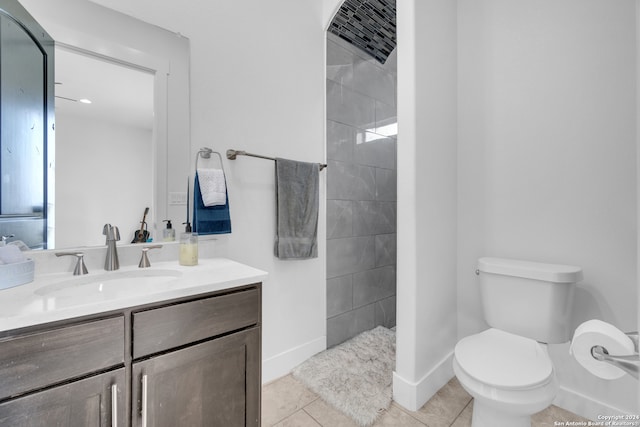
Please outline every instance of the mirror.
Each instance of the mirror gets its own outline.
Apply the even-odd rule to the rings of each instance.
[[[47,178],[46,203],[39,218],[45,217],[47,242],[40,247],[60,249],[64,248],[103,245],[102,226],[107,222],[120,227],[121,243],[129,243],[140,224],[145,206],[150,208],[147,223],[152,237],[158,240],[164,219],[171,219],[174,224],[182,223],[186,215],[186,206],[183,201],[189,169],[189,46],[186,38],[85,0],[19,0],[21,4],[55,41],[55,57],[67,65],[67,70],[88,78],[86,88],[93,89],[113,83],[118,87],[130,82],[136,88],[147,87],[146,95],[138,95],[123,102],[128,106],[143,98],[152,104],[153,116],[130,120],[138,113],[128,112],[118,119],[129,123],[116,123],[103,111],[92,117],[84,113],[99,111],[102,101],[86,105],[73,101],[87,96],[65,92],[76,84],[73,78],[65,76],[56,65],[56,97],[55,138],[43,172]],[[0,234],[10,233],[23,240],[15,225],[10,230],[0,226]],[[0,0],[0,9],[14,3],[18,0]],[[107,107],[107,112],[120,112],[124,107]],[[103,76],[101,68],[110,69],[111,77]],[[33,181],[38,173],[34,167],[30,175]],[[133,95],[133,89],[124,89],[124,95]],[[176,203],[168,204],[170,191]],[[140,139],[133,139],[132,133],[139,133]],[[129,133],[122,133],[122,127],[128,127]]]

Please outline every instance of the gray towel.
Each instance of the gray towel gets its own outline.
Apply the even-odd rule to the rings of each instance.
[[[279,259],[305,259],[317,257],[317,232],[319,205],[319,165],[315,163],[308,163],[276,158],[276,188],[277,222],[274,253]]]

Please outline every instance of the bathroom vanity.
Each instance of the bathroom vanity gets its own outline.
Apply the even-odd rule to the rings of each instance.
[[[125,267],[121,271],[74,277],[60,273],[38,278],[30,284],[2,291],[0,306],[0,381],[0,426],[24,426],[47,425],[80,426],[260,426],[261,354],[261,283],[266,273],[226,259],[209,259],[194,267],[181,267],[175,262],[160,263],[148,269]]]

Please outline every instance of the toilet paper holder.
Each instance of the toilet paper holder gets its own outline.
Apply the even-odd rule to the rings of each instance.
[[[635,354],[631,355],[610,355],[605,347],[598,345],[593,346],[591,349],[591,355],[597,360],[606,362],[621,369],[636,379],[639,379],[640,364],[639,345],[639,332],[630,332],[625,334],[633,341],[635,349]]]

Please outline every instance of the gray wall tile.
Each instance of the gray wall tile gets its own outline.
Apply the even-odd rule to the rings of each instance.
[[[396,147],[396,140],[392,138],[382,136],[374,133],[362,131],[358,131],[356,135],[356,143],[354,149],[354,161],[358,164],[390,169],[395,169]]]
[[[337,160],[345,162],[353,162],[354,155],[353,155],[356,137],[356,131],[354,127],[337,122],[329,120],[327,122],[327,158],[333,160]]]
[[[347,275],[327,280],[327,317],[332,317],[344,313],[353,309],[353,275]]]
[[[375,238],[373,236],[355,237],[327,240],[327,277],[332,278],[370,269],[374,267],[375,263]]]
[[[353,53],[331,40],[327,40],[327,78],[340,84],[350,86],[353,82],[353,71],[354,57]]]
[[[349,163],[329,160],[327,180],[327,198],[333,200],[375,200],[375,169],[367,166],[354,165]]]
[[[395,295],[396,291],[396,271],[395,266],[387,266],[353,274],[353,306],[358,307],[372,303],[389,297]]]
[[[327,322],[327,346],[332,347],[345,341],[364,331],[372,329],[375,325],[375,306],[371,304],[328,319]]]
[[[376,200],[381,201],[397,201],[397,175],[396,170],[376,168],[375,172],[376,188]]]
[[[375,325],[381,325],[389,329],[396,326],[396,296],[394,296],[381,300],[375,303]]]
[[[327,342],[331,347],[377,325],[395,326],[395,299],[396,287],[395,270],[397,251],[396,235],[397,205],[397,190],[396,157],[397,137],[395,128],[385,127],[397,122],[395,81],[397,76],[387,64],[382,65],[346,42],[329,34],[327,46],[327,157],[329,165],[327,176]]]
[[[327,119],[350,125],[362,129],[375,129],[375,100],[352,90],[352,89],[327,79]]]
[[[353,207],[353,234],[357,236],[394,233],[396,230],[396,202],[372,201],[355,201]]]
[[[327,200],[327,238],[332,239],[336,238],[349,237],[353,236],[353,201],[333,200]]]
[[[366,61],[360,60],[353,65],[353,79],[351,85],[355,90],[372,98],[383,102],[390,105],[396,105],[396,80],[393,74],[389,73],[379,66],[373,61],[368,60]]]
[[[397,110],[395,106],[378,101],[376,101],[375,108],[375,114],[376,120],[375,133],[390,137],[397,137]]]
[[[375,235],[376,266],[396,265],[397,255],[397,237],[395,233],[390,234]]]

